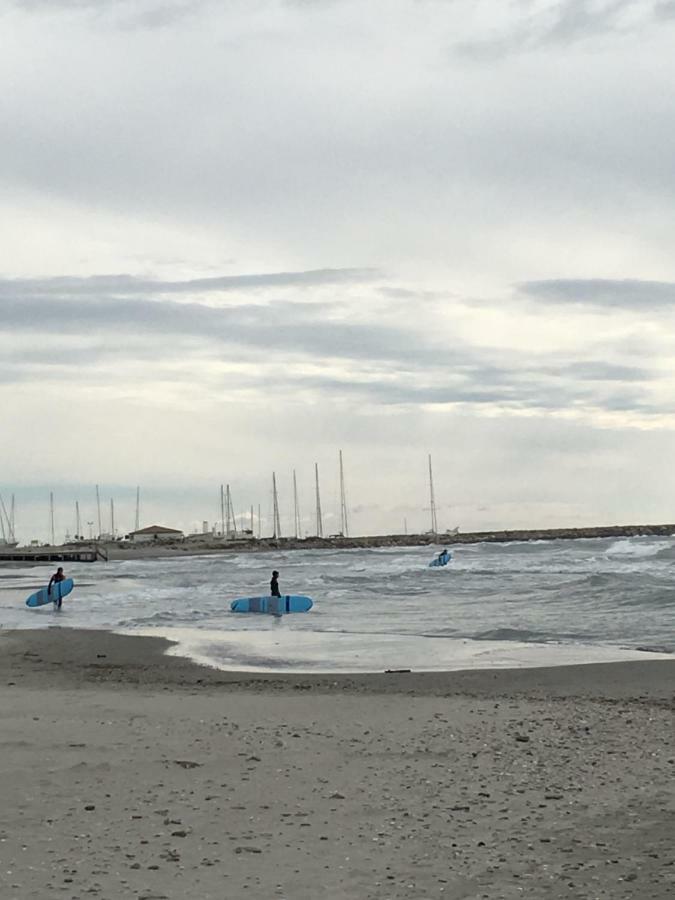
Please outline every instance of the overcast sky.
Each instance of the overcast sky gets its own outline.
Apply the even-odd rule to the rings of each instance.
[[[427,453],[433,456],[440,525],[468,530],[504,527],[673,521],[675,433],[675,203],[675,2],[669,0],[117,0],[0,0],[0,401],[1,405],[0,492],[16,496],[20,538],[47,537],[49,490],[56,494],[57,536],[74,531],[74,500],[80,499],[83,521],[94,520],[93,484],[117,500],[119,529],[132,528],[135,485],[143,491],[142,523],[188,528],[219,518],[219,484],[230,482],[237,511],[259,506],[268,528],[272,470],[279,480],[283,532],[291,531],[291,470],[296,469],[305,529],[313,530],[313,462],[320,463],[326,531],[337,531],[338,449],[343,449],[352,533],[428,529]]]

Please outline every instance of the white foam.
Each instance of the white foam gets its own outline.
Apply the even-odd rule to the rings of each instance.
[[[500,642],[479,641],[386,634],[357,634],[296,632],[282,620],[276,627],[264,632],[212,632],[196,629],[150,629],[135,633],[164,637],[179,642],[167,653],[190,658],[197,663],[228,671],[308,673],[361,673],[380,672],[386,669],[407,668],[417,671],[442,671],[542,667],[652,659],[656,660],[673,659],[673,655],[607,646],[576,644]]]
[[[648,558],[656,556],[660,551],[673,547],[672,541],[658,541],[651,539],[648,541],[628,538],[620,540],[612,544],[606,551],[606,555],[611,558],[621,557],[640,558]]]

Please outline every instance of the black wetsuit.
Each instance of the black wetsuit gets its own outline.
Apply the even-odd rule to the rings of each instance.
[[[51,596],[52,590],[52,585],[67,580],[63,573],[59,574],[58,572],[51,577],[48,588],[48,592]],[[62,598],[59,591],[56,591],[53,600],[56,609],[60,609],[62,605]]]
[[[273,576],[270,583],[270,592],[271,596],[280,597],[280,593],[277,576]]]

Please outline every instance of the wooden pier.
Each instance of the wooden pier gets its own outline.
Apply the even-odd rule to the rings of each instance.
[[[68,562],[93,563],[100,560],[107,561],[108,557],[106,549],[95,545],[90,545],[80,548],[65,547],[61,549],[57,547],[27,548],[15,548],[11,550],[0,550],[0,564],[7,562],[47,563],[52,562]]]

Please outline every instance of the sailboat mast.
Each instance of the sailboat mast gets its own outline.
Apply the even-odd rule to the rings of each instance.
[[[323,529],[319,482],[318,463],[315,463],[315,482],[316,504],[316,527],[317,537],[323,538]]]
[[[341,533],[343,537],[349,537],[347,510],[346,498],[344,480],[343,463],[342,452],[340,449],[339,454],[340,484],[341,519]]]
[[[254,510],[253,505],[251,505],[250,510],[250,525],[251,535],[255,534],[254,533]]]
[[[221,536],[225,536],[225,522],[224,491],[224,487],[221,483],[220,490],[220,495],[221,517]]]
[[[140,527],[140,486],[137,486],[136,497],[135,527],[135,530],[138,531]]]
[[[51,546],[55,546],[55,540],[54,517],[54,501],[53,492],[50,492],[50,534]]]
[[[296,471],[294,468],[293,473],[293,481],[294,503],[294,522],[295,538],[298,539],[301,535],[301,530],[299,508],[297,486]]]
[[[232,499],[230,489],[228,484],[227,489],[227,499],[228,509],[227,513],[228,527],[228,536],[229,534],[229,523],[231,517],[233,534],[236,538],[237,530],[236,521]]]
[[[431,521],[431,533],[435,535],[438,531],[437,524],[437,516],[433,481],[432,462],[431,453],[428,457],[429,475],[430,501]]]
[[[272,473],[273,489],[273,538],[276,539],[281,537],[281,533],[279,511],[277,489],[275,472]]]
[[[76,523],[76,530],[75,534],[76,540],[80,540],[81,536],[81,525],[79,505],[79,501],[75,501]]]
[[[13,493],[11,496],[10,519],[10,540],[15,542],[15,496]]]
[[[110,514],[111,532],[111,536],[114,541],[115,535],[115,531],[114,508],[114,501],[112,497],[110,500]]]
[[[100,501],[99,486],[97,483],[95,487],[96,493],[97,514],[98,522],[98,534],[99,540],[102,533],[101,508]]]
[[[0,494],[0,529],[2,536],[2,540],[6,543],[11,540],[11,530],[9,533],[9,539],[5,529],[5,518],[7,518],[7,515],[4,502]],[[8,526],[10,524],[8,518]]]

